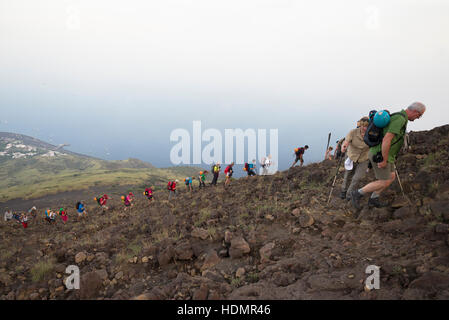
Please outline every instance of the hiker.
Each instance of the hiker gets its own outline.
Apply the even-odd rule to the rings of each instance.
[[[167,187],[167,188],[169,192],[168,200],[170,200],[172,193],[175,198],[176,196],[176,184],[177,182],[178,184],[179,180],[174,180],[176,181],[169,181]]]
[[[186,186],[186,190],[192,192],[193,190],[192,186],[193,182],[193,180],[196,178],[194,177],[186,177],[184,180]]]
[[[234,162],[233,162],[225,168],[224,172],[226,175],[225,187],[229,185],[231,181],[232,173],[233,175],[233,170]]]
[[[36,218],[37,214],[37,209],[34,205],[32,208],[28,210],[28,212],[34,220]]]
[[[267,157],[262,158],[261,162],[261,168],[262,170],[261,175],[267,175],[268,173],[268,168],[270,167],[271,163],[271,155],[270,155]]]
[[[60,208],[59,213],[60,216],[64,224],[66,224],[67,220],[68,220],[68,216],[66,211],[62,208]]]
[[[295,149],[295,153],[296,157],[295,160],[292,165],[291,168],[294,167],[297,162],[300,161],[300,166],[303,166],[304,161],[303,156],[305,152],[309,147],[310,146],[306,145],[303,147],[299,147]]]
[[[56,216],[56,215],[50,208],[45,211],[45,220],[51,224],[56,222],[55,218]]]
[[[154,186],[153,186],[149,188],[146,188],[143,194],[146,196],[149,202],[149,204],[151,204],[153,197],[153,192]]]
[[[345,171],[343,183],[341,189],[340,198],[343,199],[350,200],[350,196],[353,190],[358,189],[358,184],[364,177],[367,171],[369,161],[368,156],[369,148],[364,141],[365,133],[369,123],[369,117],[364,117],[357,122],[361,125],[357,128],[350,131],[345,138],[341,148],[342,154],[348,153],[345,162]],[[349,180],[350,182],[349,188],[347,188]]]
[[[20,218],[20,214],[19,214],[15,212],[14,213],[13,211],[12,216],[16,221],[17,223],[21,223]]]
[[[23,212],[20,216],[20,221],[23,227],[26,228],[27,228],[28,224],[28,218],[26,214],[24,213]]]
[[[248,176],[255,176],[256,174],[256,160],[254,159],[251,161],[253,162],[248,165]]]
[[[206,187],[205,182],[207,171],[200,171],[199,174],[198,178],[199,182],[199,189]]]
[[[253,176],[256,175],[255,168],[256,164],[256,160],[255,159],[251,162],[253,163],[245,163],[243,170],[247,172],[247,177]]]
[[[78,202],[76,205],[76,207],[78,214],[78,221],[83,217],[87,217],[87,211],[84,204],[82,202]]]
[[[124,196],[121,197],[122,201],[124,202],[125,208],[124,210],[126,211],[128,207],[132,207],[133,206],[132,201],[133,203],[134,196],[132,192],[129,192],[128,195]]]
[[[404,137],[408,121],[413,121],[420,118],[426,110],[425,105],[419,102],[413,102],[406,110],[402,110],[398,113],[394,113],[389,116],[389,122],[384,120],[385,112],[378,111],[373,117],[367,130],[366,139],[372,127],[375,123],[376,116],[380,117],[380,123],[389,123],[382,129],[380,129],[383,134],[378,141],[374,141],[373,145],[369,150],[369,161],[371,162],[375,176],[377,180],[368,184],[359,190],[354,190],[351,194],[352,205],[357,209],[361,209],[360,199],[368,193],[372,193],[368,203],[369,206],[380,207],[385,207],[387,204],[379,202],[379,197],[384,190],[389,187],[396,177],[395,172],[395,162],[398,154],[404,142]]]
[[[94,201],[97,201],[98,205],[103,209],[103,212],[109,209],[108,208],[106,205],[107,201],[109,198],[107,194],[102,195],[104,196],[94,198]]]
[[[334,159],[339,160],[343,155],[344,157],[342,150],[341,152],[341,148],[344,142],[345,138],[346,137],[341,138],[343,139],[337,140],[336,144],[337,142],[336,148],[334,154]]]
[[[4,214],[4,221],[7,221],[12,220],[13,216],[12,210],[7,208]]]
[[[334,149],[330,146],[327,150],[325,154],[325,160],[332,160],[332,158],[331,151]]]
[[[221,169],[220,163],[218,161],[217,164],[213,165],[212,170],[214,176],[213,177],[213,181],[212,179],[211,185],[215,185],[217,184],[218,176],[219,178],[219,173]]]

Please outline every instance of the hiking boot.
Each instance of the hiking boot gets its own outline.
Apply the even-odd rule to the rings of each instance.
[[[344,200],[346,197],[346,193],[348,192],[344,191],[341,191],[340,196],[340,198]]]
[[[360,210],[361,208],[360,204],[360,200],[362,197],[362,195],[356,190],[355,190],[351,192],[351,200],[352,204],[356,209]]]
[[[378,208],[387,207],[388,205],[389,204],[380,202],[378,197],[376,198],[370,198],[368,202],[368,204],[370,207],[374,207]]]

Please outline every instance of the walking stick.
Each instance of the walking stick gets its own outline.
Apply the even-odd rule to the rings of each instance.
[[[395,167],[395,172],[398,179],[399,184],[403,195],[409,203],[412,207],[413,205],[413,204],[410,199],[406,196],[400,179],[396,166]]]
[[[329,133],[328,137],[328,141],[326,149],[326,153],[328,150],[331,136],[331,133]]]
[[[333,190],[335,185],[336,179],[338,174],[342,159],[344,158],[344,154],[342,154],[340,158],[338,163],[336,172],[331,189],[328,199],[327,204],[329,204]]]

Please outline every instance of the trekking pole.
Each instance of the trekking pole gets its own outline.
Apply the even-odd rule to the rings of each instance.
[[[328,150],[331,137],[331,133],[329,133],[328,137],[328,141],[326,149],[326,153]],[[325,159],[326,161],[326,158]]]
[[[409,203],[412,207],[413,205],[413,204],[409,198],[407,197],[405,193],[399,176],[396,166],[395,167],[395,172],[398,179],[399,184],[403,195]]]
[[[338,174],[342,159],[344,158],[344,154],[342,154],[342,156],[340,158],[338,163],[336,172],[331,189],[328,199],[327,204],[329,204],[333,190],[335,185],[336,179]]]

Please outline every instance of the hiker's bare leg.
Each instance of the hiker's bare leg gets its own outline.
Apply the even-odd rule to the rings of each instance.
[[[392,171],[390,180],[377,180],[373,182],[370,183],[361,189],[365,193],[370,193],[375,192],[379,194],[389,187],[395,179],[395,173],[393,172]]]

